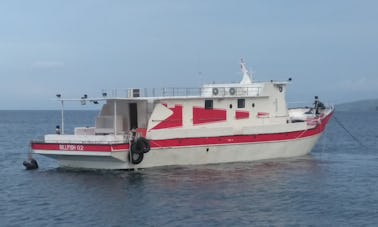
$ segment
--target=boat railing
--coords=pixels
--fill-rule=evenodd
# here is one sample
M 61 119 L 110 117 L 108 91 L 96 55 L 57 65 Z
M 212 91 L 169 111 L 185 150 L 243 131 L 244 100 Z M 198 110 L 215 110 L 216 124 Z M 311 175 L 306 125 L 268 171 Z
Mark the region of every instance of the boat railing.
M 232 86 L 223 87 L 221 86 L 217 87 L 213 86 L 208 86 L 210 87 L 194 88 L 175 87 L 155 88 L 139 88 L 117 89 L 107 89 L 102 90 L 103 96 L 110 98 L 122 98 L 153 97 L 190 97 L 194 96 L 203 97 L 214 97 L 221 96 L 219 97 L 234 96 L 261 96 L 262 87 Z
M 199 96 L 201 93 L 201 88 L 184 88 L 172 87 L 168 87 L 166 88 L 138 88 L 116 89 L 107 89 L 102 91 L 103 95 L 106 94 L 107 97 L 115 98 L 116 97 L 124 98 L 147 97 L 159 97 L 182 96 Z
M 52 134 L 48 134 L 44 136 L 44 140 L 42 140 L 46 143 L 70 143 L 91 144 L 109 144 L 122 143 L 126 143 L 128 142 L 128 138 L 126 134 L 120 135 L 80 135 L 68 134 L 62 135 Z

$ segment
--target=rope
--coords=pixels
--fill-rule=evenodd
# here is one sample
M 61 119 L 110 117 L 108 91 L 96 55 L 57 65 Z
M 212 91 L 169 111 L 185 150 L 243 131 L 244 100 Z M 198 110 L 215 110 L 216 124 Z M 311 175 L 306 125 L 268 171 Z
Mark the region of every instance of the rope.
M 333 118 L 334 120 L 335 118 L 335 120 L 341 128 L 343 128 L 347 133 L 348 134 L 360 145 L 366 148 L 369 148 L 366 146 L 356 137 L 340 122 L 336 117 L 335 115 Z
M 324 132 L 324 134 L 322 138 L 322 142 L 321 151 L 320 153 L 323 158 L 327 158 L 329 157 L 324 155 L 328 154 L 327 155 L 329 154 L 325 153 L 325 152 L 327 148 L 326 146 L 327 146 L 328 137 L 327 134 L 328 133 L 326 129 Z
M 307 130 L 308 132 L 308 128 L 307 128 L 299 134 L 295 139 L 297 139 L 303 135 Z

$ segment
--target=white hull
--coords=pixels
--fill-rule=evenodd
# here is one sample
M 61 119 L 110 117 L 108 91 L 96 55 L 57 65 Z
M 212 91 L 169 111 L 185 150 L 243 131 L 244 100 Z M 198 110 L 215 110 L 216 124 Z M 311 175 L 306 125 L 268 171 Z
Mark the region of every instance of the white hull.
M 294 157 L 308 154 L 315 144 L 320 136 L 319 134 L 313 136 L 294 140 L 283 141 L 246 144 L 219 145 L 213 146 L 202 146 L 179 148 L 152 149 L 149 153 L 145 155 L 143 160 L 140 164 L 134 165 L 127 161 L 122 161 L 111 156 L 70 155 L 56 155 L 50 154 L 45 156 L 57 159 L 61 167 L 82 168 L 105 169 L 123 169 L 146 168 L 161 166 L 178 165 L 194 165 L 239 162 L 246 162 L 266 159 Z M 118 154 L 126 157 L 129 153 L 125 151 Z

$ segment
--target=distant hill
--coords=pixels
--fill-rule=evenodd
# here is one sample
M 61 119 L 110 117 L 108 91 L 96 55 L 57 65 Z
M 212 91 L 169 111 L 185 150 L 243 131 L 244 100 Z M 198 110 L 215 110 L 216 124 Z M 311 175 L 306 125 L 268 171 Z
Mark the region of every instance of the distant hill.
M 375 99 L 371 100 L 364 100 L 346 103 L 338 104 L 334 107 L 336 107 L 336 111 L 374 111 L 378 111 L 378 99 Z

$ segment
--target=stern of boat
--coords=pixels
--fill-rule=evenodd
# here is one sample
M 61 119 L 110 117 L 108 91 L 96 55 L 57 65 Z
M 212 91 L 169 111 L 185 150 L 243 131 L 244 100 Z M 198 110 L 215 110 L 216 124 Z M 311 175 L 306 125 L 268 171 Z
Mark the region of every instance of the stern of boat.
M 33 153 L 43 155 L 58 160 L 62 166 L 76 167 L 87 166 L 92 166 L 92 168 L 99 168 L 99 164 L 103 168 L 114 168 L 118 166 L 122 166 L 128 162 L 128 156 L 130 147 L 128 138 L 123 135 L 66 135 L 50 134 L 45 136 L 43 140 L 37 140 L 31 141 L 31 150 Z M 107 167 L 99 163 L 110 163 Z

